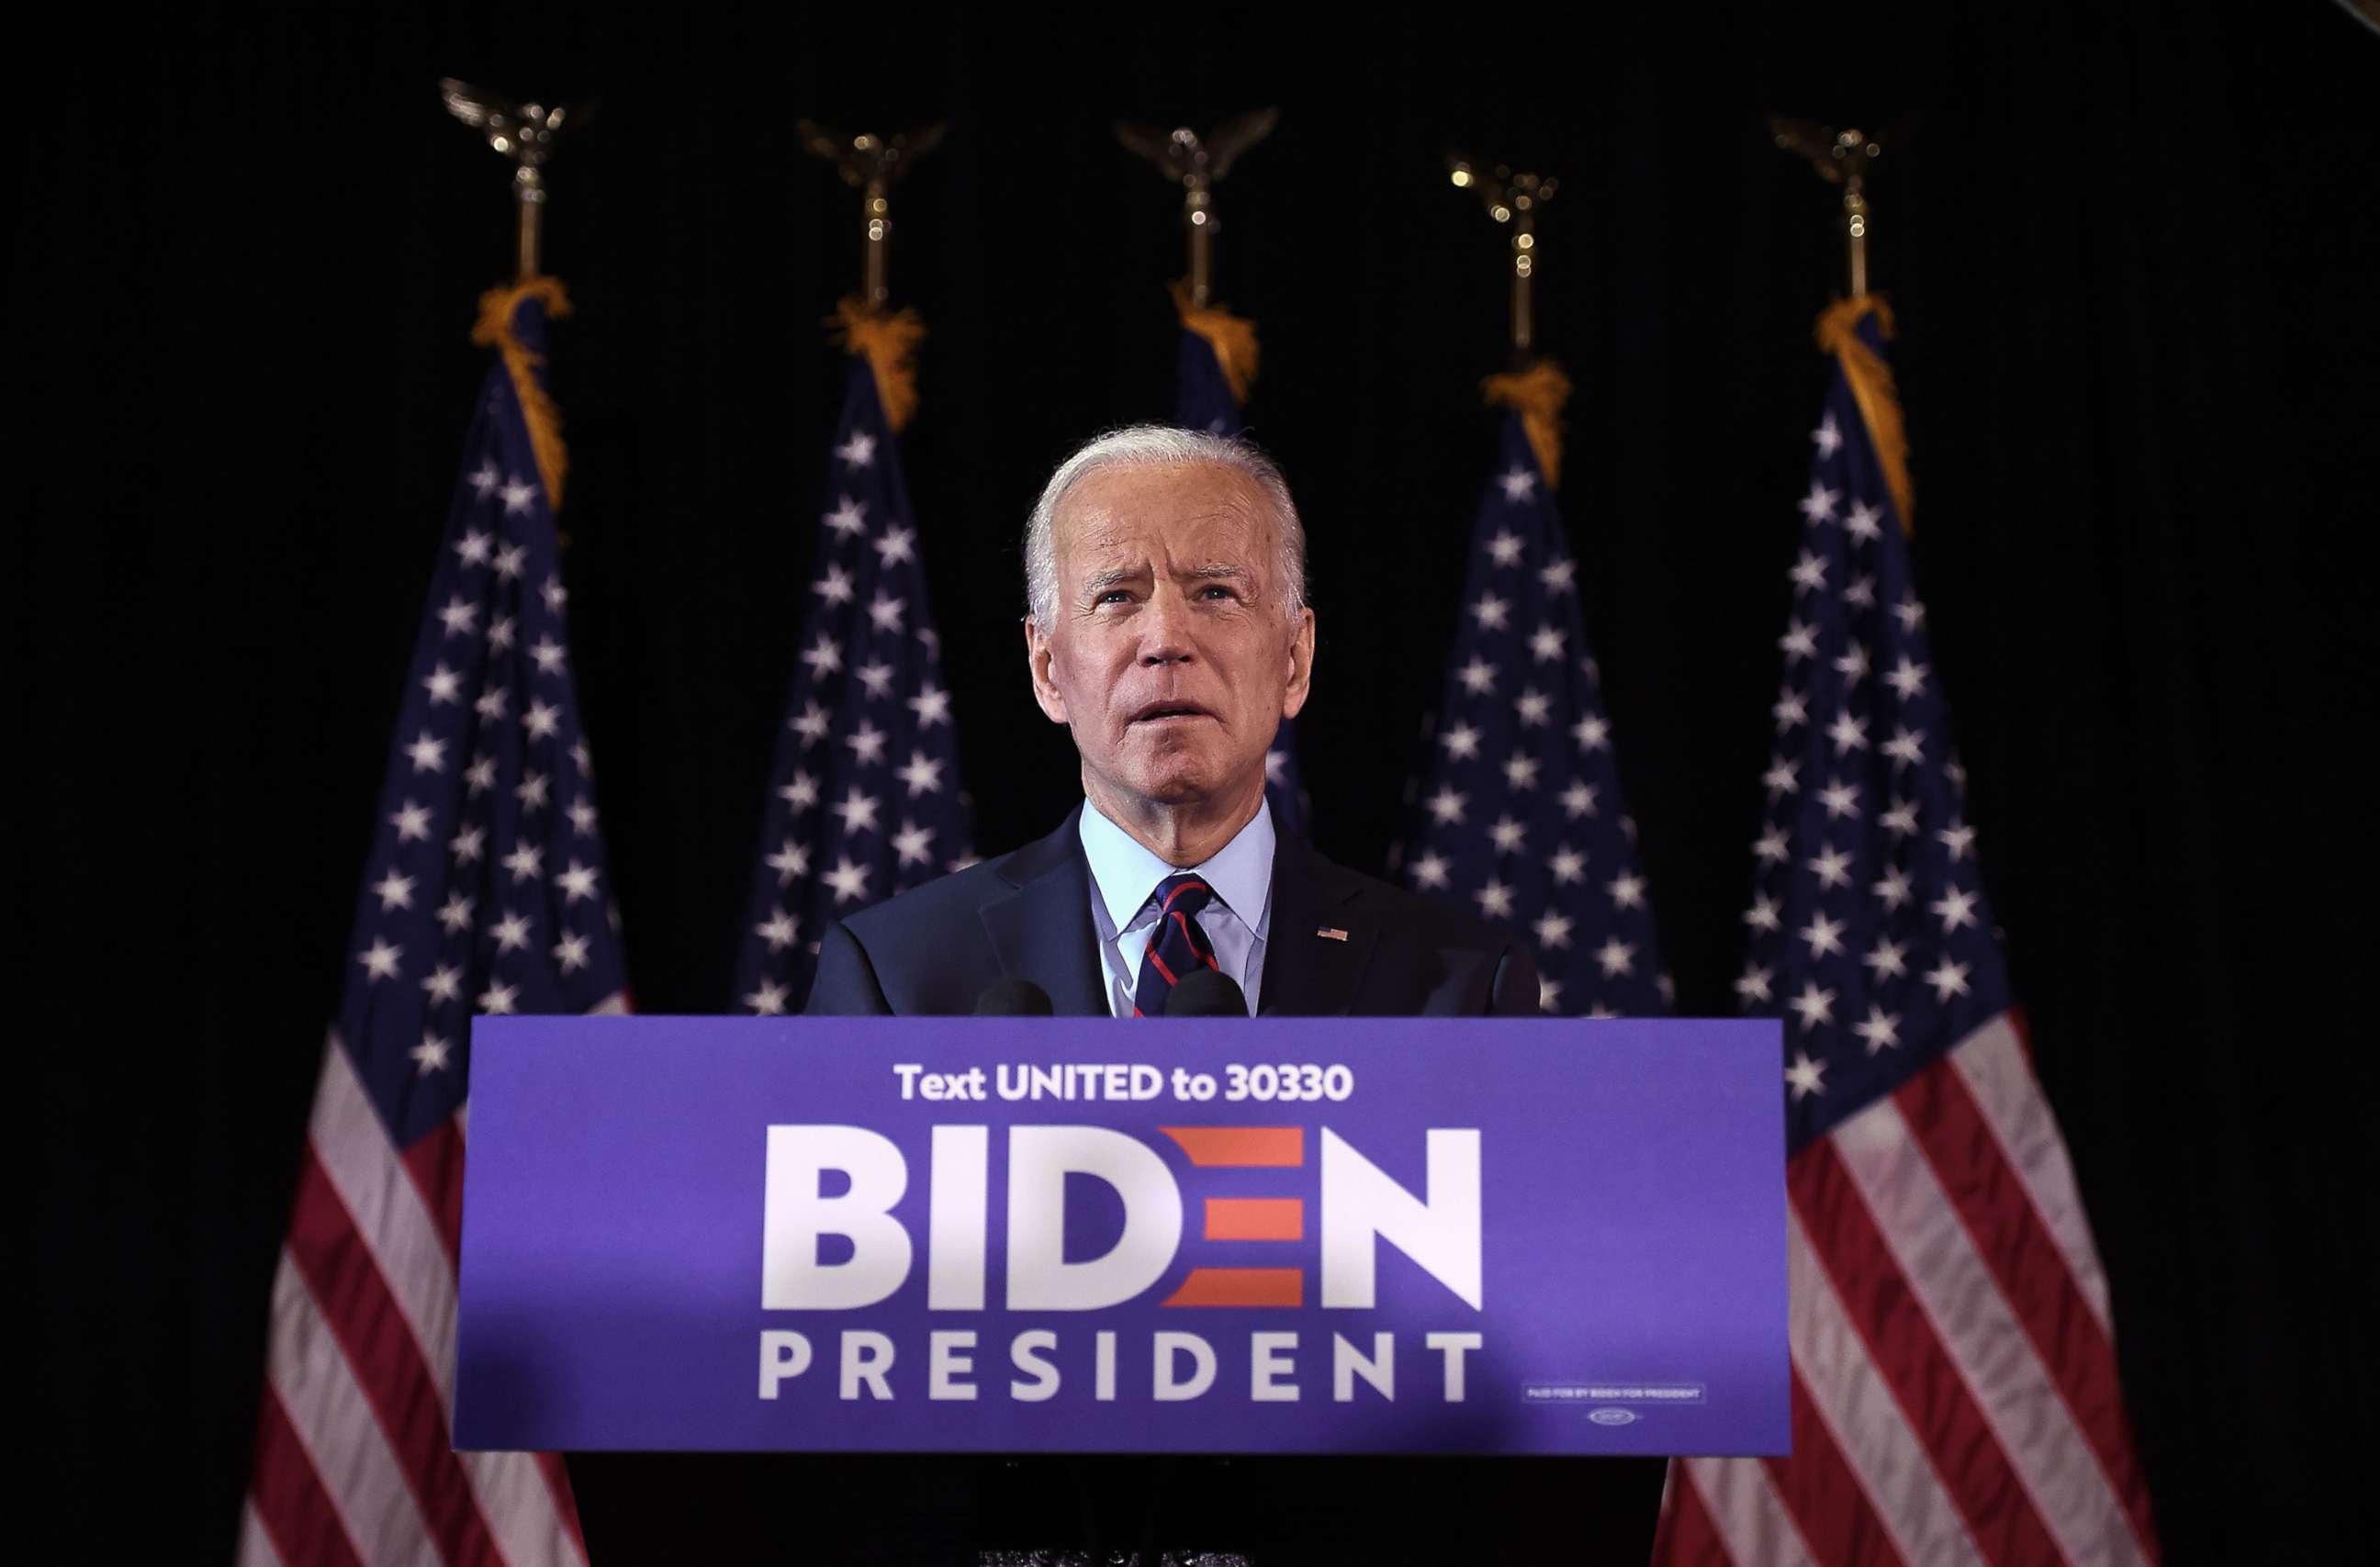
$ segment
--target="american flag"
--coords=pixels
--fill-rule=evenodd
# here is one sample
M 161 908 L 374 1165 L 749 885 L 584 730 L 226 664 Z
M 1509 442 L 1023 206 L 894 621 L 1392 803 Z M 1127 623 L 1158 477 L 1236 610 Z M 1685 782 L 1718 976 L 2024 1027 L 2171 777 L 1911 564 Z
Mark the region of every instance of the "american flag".
M 1211 309 L 1193 310 L 1185 288 L 1177 288 L 1176 298 L 1184 321 L 1177 355 L 1176 426 L 1235 439 L 1246 431 L 1244 406 L 1234 391 L 1212 340 L 1191 323 L 1211 322 L 1222 313 Z M 1295 720 L 1283 721 L 1266 755 L 1267 795 L 1281 827 L 1301 836 L 1306 832 L 1306 798 L 1296 762 Z M 1252 357 L 1255 339 L 1252 324 L 1238 322 L 1244 331 Z M 1253 375 L 1253 361 L 1245 372 Z
M 750 912 L 739 959 L 736 994 L 744 1009 L 763 1015 L 799 1010 L 808 994 L 820 935 L 832 921 L 970 862 L 968 809 L 959 788 L 954 732 L 897 443 L 869 360 L 855 350 L 830 463 L 831 472 L 788 715 L 774 763 Z
M 1755 1563 L 2153 1561 L 2157 1547 L 2117 1381 L 2107 1291 L 2058 1129 L 2036 1083 L 1978 871 L 1975 841 L 1895 495 L 1864 406 L 1889 410 L 1881 305 L 1863 298 L 1834 307 L 1820 332 L 1840 358 L 1820 423 L 1791 593 L 1764 828 L 1758 839 L 1747 967 L 1735 986 L 1745 1011 L 1787 1018 L 1792 1457 L 1682 1460 L 1672 1469 L 1657 1561 Z
M 1656 1015 L 1667 1010 L 1670 984 L 1660 966 L 1645 885 L 1633 848 L 1634 824 L 1626 815 L 1562 522 L 1549 480 L 1517 411 L 1503 419 L 1498 468 L 1485 487 L 1470 541 L 1461 628 L 1430 734 L 1431 756 L 1402 865 L 1408 883 L 1532 932 L 1540 972 L 1541 1005 L 1549 1014 Z
M 472 425 L 404 697 L 349 948 L 344 1000 L 327 1043 L 290 1223 L 275 1278 L 254 1468 L 238 1550 L 243 1562 L 584 1561 L 584 1549 L 565 1475 L 554 1455 L 452 1452 L 450 1426 L 470 1024 L 474 1014 L 620 1011 L 624 977 L 569 664 L 556 534 L 531 418 L 549 430 L 548 462 L 559 456 L 541 387 L 516 385 L 541 358 L 547 315 L 565 307 L 558 285 L 542 280 L 488 297 L 478 338 L 499 346 Z

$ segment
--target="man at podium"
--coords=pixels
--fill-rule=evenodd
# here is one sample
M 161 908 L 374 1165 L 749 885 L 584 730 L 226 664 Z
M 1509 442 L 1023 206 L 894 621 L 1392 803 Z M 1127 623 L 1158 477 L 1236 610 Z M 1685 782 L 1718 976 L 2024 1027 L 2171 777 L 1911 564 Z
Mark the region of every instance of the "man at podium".
M 1536 1015 L 1539 988 L 1529 950 L 1509 930 L 1335 865 L 1279 828 L 1265 802 L 1266 756 L 1279 725 L 1305 705 L 1313 675 L 1316 615 L 1306 603 L 1304 527 L 1278 467 L 1250 443 L 1185 430 L 1143 425 L 1102 435 L 1064 460 L 1047 483 L 1027 524 L 1026 651 L 1035 698 L 1051 722 L 1067 725 L 1079 755 L 1084 803 L 1047 837 L 840 921 L 824 934 L 808 1012 L 825 1015 L 966 1014 L 987 1004 L 1095 1015 L 1160 1016 L 1182 978 L 1203 968 L 1233 982 L 1251 1014 Z
M 1043 712 L 1070 730 L 1079 756 L 1084 802 L 1049 836 L 837 922 L 823 935 L 809 1014 L 948 1014 L 996 1011 L 1141 1018 L 1190 1011 L 1297 1015 L 1539 1015 L 1539 986 L 1530 950 L 1508 929 L 1335 865 L 1279 827 L 1266 805 L 1266 754 L 1279 726 L 1305 705 L 1313 675 L 1316 615 L 1305 601 L 1305 531 L 1280 469 L 1250 443 L 1173 428 L 1135 426 L 1091 441 L 1056 468 L 1033 511 L 1026 537 L 1027 674 Z M 892 1539 L 887 1513 L 828 1546 L 823 1559 L 912 1560 L 1068 1561 L 1137 1552 L 1139 1559 L 1272 1562 L 1481 1561 L 1529 1558 L 1557 1541 L 1565 1561 L 1644 1561 L 1651 1541 L 1661 1473 L 1655 1460 L 1334 1458 L 1178 1461 L 1095 1457 L 1083 1460 L 803 1459 L 786 1463 L 778 1481 L 822 1500 L 897 1482 L 912 1498 Z

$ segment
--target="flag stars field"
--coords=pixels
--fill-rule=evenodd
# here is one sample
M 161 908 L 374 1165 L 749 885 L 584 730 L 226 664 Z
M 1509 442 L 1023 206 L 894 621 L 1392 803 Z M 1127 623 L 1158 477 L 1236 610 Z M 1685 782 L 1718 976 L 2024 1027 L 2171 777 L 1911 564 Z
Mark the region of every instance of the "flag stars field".
M 1458 640 L 1451 651 L 1402 874 L 1418 892 L 1463 899 L 1485 917 L 1512 924 L 1536 952 L 1543 1011 L 1578 1016 L 1657 1014 L 1664 1010 L 1650 913 L 1621 815 L 1612 747 L 1576 593 L 1576 571 L 1554 495 L 1516 418 L 1507 418 L 1500 437 L 1501 456 L 1483 485 L 1468 553 Z
M 749 910 L 738 955 L 734 997 L 745 1010 L 764 1015 L 798 1011 L 808 995 L 820 936 L 833 921 L 966 860 L 969 828 L 959 791 L 950 693 L 942 683 L 920 553 L 930 538 L 910 514 L 897 437 L 885 419 L 871 368 L 856 354 L 847 360 L 845 402 L 826 449 L 830 477 L 783 735 L 764 797 Z M 892 827 L 890 801 L 906 811 Z

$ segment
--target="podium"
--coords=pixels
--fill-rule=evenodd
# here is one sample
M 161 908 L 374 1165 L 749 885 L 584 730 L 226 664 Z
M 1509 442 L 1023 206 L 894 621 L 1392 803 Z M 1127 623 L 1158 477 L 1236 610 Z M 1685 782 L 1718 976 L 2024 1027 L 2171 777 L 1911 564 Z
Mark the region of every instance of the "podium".
M 1776 1022 L 1497 1019 L 643 1018 L 480 1018 L 475 1026 L 454 1428 L 457 1447 L 674 1453 L 953 1454 L 980 1487 L 1008 1474 L 1096 1473 L 1117 1454 L 1173 1455 L 1204 1492 L 1259 1475 L 1406 1478 L 1530 1472 L 1532 1461 L 1629 1455 L 1784 1453 L 1790 1436 L 1780 1051 Z M 871 1473 L 871 1460 L 809 1459 L 809 1475 Z M 705 1463 L 687 1456 L 650 1472 L 686 1479 Z M 874 1474 L 927 1473 L 884 1459 Z

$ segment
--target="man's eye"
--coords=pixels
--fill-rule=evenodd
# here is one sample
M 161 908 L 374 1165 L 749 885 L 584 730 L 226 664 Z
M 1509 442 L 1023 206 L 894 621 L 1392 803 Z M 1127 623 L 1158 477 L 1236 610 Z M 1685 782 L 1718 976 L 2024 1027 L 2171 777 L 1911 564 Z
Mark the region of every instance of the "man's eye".
M 1217 596 L 1225 599 L 1236 598 L 1236 594 L 1232 589 L 1220 585 L 1209 585 L 1201 591 L 1206 595 Z
M 1125 602 L 1130 601 L 1130 593 L 1123 589 L 1110 589 L 1099 594 L 1095 600 L 1095 604 L 1106 604 L 1111 602 Z

